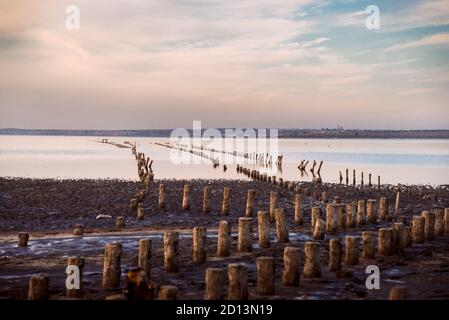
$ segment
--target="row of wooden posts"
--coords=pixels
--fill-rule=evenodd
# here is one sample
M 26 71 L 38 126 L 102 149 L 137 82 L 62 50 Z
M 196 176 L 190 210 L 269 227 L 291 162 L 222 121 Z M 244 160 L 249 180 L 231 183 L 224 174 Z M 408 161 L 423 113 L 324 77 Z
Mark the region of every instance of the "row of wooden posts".
M 352 185 L 355 187 L 357 183 L 356 175 L 356 171 L 357 170 L 353 169 L 352 180 Z M 349 169 L 345 169 L 345 180 L 346 186 L 349 186 Z M 368 175 L 368 186 L 372 188 L 373 183 L 372 182 L 372 175 L 370 172 Z M 359 174 L 361 174 L 360 179 L 360 186 L 364 187 L 364 173 L 363 171 Z M 381 187 L 381 177 L 377 175 L 377 186 L 379 190 Z M 343 176 L 341 171 L 339 171 L 339 181 L 341 185 L 343 182 Z
M 412 247 L 412 243 L 422 243 L 426 240 L 433 240 L 443 235 L 449 235 L 449 208 L 446 208 L 444 214 L 440 209 L 434 212 L 424 211 L 421 216 L 414 215 L 411 230 L 402 223 L 393 222 L 392 228 L 382 228 L 378 230 L 377 253 L 382 256 L 390 256 L 403 253 L 404 248 Z M 306 278 L 321 278 L 320 243 L 315 241 L 307 241 L 304 246 L 305 259 L 303 268 L 300 248 L 290 246 L 284 247 L 284 267 L 282 275 L 283 284 L 289 286 L 298 286 L 301 275 Z M 151 262 L 152 240 L 143 238 L 139 242 L 138 267 L 127 273 L 128 298 L 153 298 L 151 289 L 148 285 L 151 278 Z M 333 272 L 342 270 L 342 261 L 349 266 L 359 265 L 359 237 L 346 235 L 344 251 L 340 239 L 331 237 L 329 243 L 328 269 Z M 122 246 L 120 243 L 107 243 L 105 247 L 104 256 L 103 279 L 103 289 L 116 289 L 120 287 Z M 275 291 L 275 261 L 273 257 L 263 256 L 256 259 L 257 273 L 257 285 L 256 292 L 261 295 L 273 295 Z M 248 299 L 247 269 L 244 264 L 234 263 L 228 265 L 228 299 Z M 164 233 L 163 245 L 164 251 L 164 267 L 167 272 L 175 273 L 179 271 L 179 233 L 174 231 Z M 208 268 L 205 275 L 206 282 L 205 299 L 224 299 L 225 270 L 220 268 Z M 207 231 L 205 227 L 195 227 L 192 231 L 192 262 L 198 265 L 207 261 Z M 252 218 L 239 217 L 237 248 L 238 252 L 249 252 L 253 251 L 252 238 Z M 219 221 L 216 256 L 229 257 L 231 249 L 231 224 L 227 221 Z M 38 274 L 30 277 L 28 299 L 48 299 L 49 276 Z M 260 248 L 270 248 L 270 216 L 268 212 L 258 211 L 258 240 Z M 363 245 L 362 259 L 376 259 L 375 232 L 365 231 L 362 234 Z M 282 243 L 289 243 L 289 237 L 283 209 L 278 208 L 275 215 L 277 240 Z M 173 286 L 161 286 L 159 299 L 176 299 L 178 288 Z M 85 261 L 83 257 L 69 257 L 68 264 L 78 266 L 82 282 L 82 271 Z M 67 297 L 82 297 L 82 289 L 67 289 Z M 28 234 L 21 232 L 19 236 L 19 246 L 27 246 Z M 320 223 L 318 217 L 315 223 Z

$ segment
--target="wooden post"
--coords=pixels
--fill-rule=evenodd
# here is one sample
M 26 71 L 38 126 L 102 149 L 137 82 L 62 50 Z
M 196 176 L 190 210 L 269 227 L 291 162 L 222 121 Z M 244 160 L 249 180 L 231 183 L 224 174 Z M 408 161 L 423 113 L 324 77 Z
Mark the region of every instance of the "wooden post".
M 444 233 L 446 236 L 449 235 L 449 208 L 445 208 L 444 213 Z
M 361 175 L 361 185 L 363 188 L 364 184 L 364 173 L 362 170 Z
M 143 220 L 144 218 L 144 209 L 142 205 L 140 203 L 137 208 L 137 220 Z
M 362 225 L 366 224 L 366 204 L 364 200 L 359 200 L 357 203 L 357 225 Z
M 116 229 L 120 230 L 124 228 L 125 228 L 125 218 L 122 216 L 118 216 L 116 219 Z
M 393 223 L 393 246 L 395 251 L 399 254 L 403 252 L 403 242 L 404 224 L 402 223 Z
M 378 251 L 379 255 L 384 256 L 391 256 L 393 253 L 393 230 L 390 228 L 380 228 L 378 232 Z
M 184 185 L 183 192 L 182 209 L 183 210 L 190 210 L 190 185 Z
M 129 208 L 131 212 L 132 211 L 137 210 L 138 202 L 139 201 L 135 198 L 134 198 L 130 200 L 130 204 Z
M 253 215 L 254 206 L 255 194 L 255 190 L 251 190 L 250 188 L 247 193 L 247 199 L 245 212 L 245 216 L 248 217 L 252 217 Z
M 402 245 L 404 248 L 408 248 L 412 247 L 412 228 L 409 226 L 404 226 L 403 234 Z
M 372 185 L 372 175 L 373 174 L 369 173 L 368 180 L 368 186 L 371 187 Z
M 179 232 L 164 232 L 164 267 L 167 272 L 171 272 L 173 273 L 178 272 L 179 250 Z
M 365 259 L 374 259 L 375 257 L 375 236 L 373 232 L 368 231 L 364 231 L 363 233 L 362 231 L 363 247 L 363 252 L 362 257 Z
M 275 220 L 275 213 L 277 198 L 277 193 L 272 191 L 270 192 L 269 205 L 269 212 L 270 222 L 274 222 Z
M 345 241 L 345 263 L 348 265 L 357 265 L 359 262 L 359 241 L 358 237 L 352 236 L 346 236 Z
M 219 224 L 218 234 L 217 247 L 217 256 L 221 257 L 225 257 L 229 256 L 230 252 L 231 241 L 230 237 L 231 233 L 231 225 L 227 222 L 229 221 L 220 221 Z
M 387 220 L 388 216 L 388 198 L 384 197 L 381 197 L 380 200 L 379 204 L 380 212 L 380 220 Z
M 406 288 L 403 286 L 394 286 L 396 287 L 392 287 L 389 294 L 389 300 L 405 300 L 406 298 Z
M 251 228 L 252 218 L 239 218 L 238 231 L 238 251 L 241 252 L 251 252 L 252 250 L 252 239 Z
M 312 234 L 314 232 L 316 220 L 321 217 L 321 208 L 319 207 L 312 207 L 311 210 L 311 230 Z
M 352 202 L 346 205 L 346 227 L 354 227 L 356 222 L 356 218 L 357 208 L 356 204 L 353 202 Z
M 258 225 L 259 247 L 262 248 L 266 248 L 270 247 L 270 227 L 269 216 L 267 212 L 263 211 L 259 211 L 258 214 Z
M 78 279 L 74 280 L 74 285 L 78 284 L 80 286 L 77 288 L 69 289 L 68 287 L 66 290 L 66 294 L 68 298 L 78 298 L 82 297 L 83 293 L 83 270 L 85 262 L 85 260 L 83 257 L 73 256 L 68 258 L 67 265 L 70 266 L 76 266 L 78 269 L 78 275 L 79 275 Z
M 230 188 L 228 187 L 224 187 L 223 194 L 222 212 L 223 215 L 229 215 L 230 207 Z
M 288 230 L 285 219 L 285 213 L 283 208 L 277 208 L 275 211 L 276 229 L 278 242 L 285 243 L 285 242 L 289 242 L 289 235 Z
M 366 204 L 367 223 L 370 224 L 376 223 L 377 221 L 377 200 L 373 199 L 369 199 Z
M 218 268 L 207 268 L 205 274 L 205 287 L 206 285 L 205 291 L 204 300 L 220 300 L 224 299 L 224 287 L 226 280 L 226 274 L 224 269 Z
M 177 300 L 177 297 L 179 289 L 175 286 L 171 285 L 164 285 L 166 286 L 161 286 L 159 290 L 159 300 Z
M 165 184 L 160 184 L 159 187 L 159 196 L 158 203 L 159 209 L 164 209 L 165 207 L 165 194 L 166 188 Z
M 315 226 L 312 235 L 314 240 L 324 240 L 324 239 L 326 232 L 326 222 L 322 219 L 319 217 L 318 217 L 315 222 Z
M 303 224 L 302 209 L 302 195 L 299 193 L 295 193 L 294 198 L 294 215 L 295 223 L 299 225 Z
M 427 211 L 423 211 L 422 214 L 425 220 L 424 227 L 424 239 L 427 240 L 434 240 L 435 238 L 435 217 L 433 212 Z
M 275 290 L 275 283 L 274 278 L 275 268 L 274 257 L 260 257 L 256 259 L 257 271 L 257 286 L 256 290 L 258 294 L 263 295 L 270 295 L 274 294 Z
M 102 283 L 104 289 L 114 289 L 118 288 L 120 284 L 121 272 L 121 265 L 122 245 L 119 243 L 106 243 L 104 250 L 104 255 L 103 278 Z
M 340 271 L 341 269 L 341 244 L 339 239 L 337 238 L 333 238 L 329 240 L 329 271 Z
M 194 264 L 200 264 L 205 262 L 207 257 L 207 232 L 206 227 L 194 227 L 192 233 L 193 245 L 192 260 Z
M 128 271 L 126 277 L 126 283 L 128 292 L 127 296 L 128 300 L 134 301 L 135 300 L 150 300 L 154 299 L 153 288 L 148 286 L 148 280 L 145 274 L 145 272 L 142 268 L 138 267 Z
M 377 181 L 378 179 L 377 186 L 378 184 L 378 189 L 381 189 L 381 180 L 379 175 L 378 177 Z
M 412 225 L 412 238 L 413 242 L 418 243 L 423 243 L 424 241 L 424 234 L 425 218 L 422 216 L 415 215 L 413 216 Z
M 338 204 L 328 204 L 326 207 L 326 230 L 327 232 L 332 234 L 337 232 L 338 228 L 338 209 L 337 211 Z
M 49 296 L 49 282 L 50 280 L 48 276 L 44 274 L 38 274 L 36 275 L 32 275 L 29 280 L 28 296 L 28 300 L 48 300 Z
M 350 185 L 349 184 L 349 172 L 347 168 L 346 170 L 346 186 Z
M 18 247 L 26 247 L 28 246 L 29 234 L 25 232 L 19 232 L 18 237 L 19 238 L 18 243 Z
M 303 273 L 305 278 L 321 278 L 320 253 L 320 247 L 319 243 L 309 241 L 305 243 L 305 260 L 304 269 Z
M 228 295 L 228 300 L 248 300 L 248 289 L 247 270 L 246 266 L 242 264 L 234 263 L 228 264 L 228 276 L 229 280 Z
M 151 279 L 151 260 L 152 244 L 152 240 L 148 239 L 140 239 L 139 241 L 138 262 L 138 267 L 139 267 L 144 271 L 145 275 L 148 280 Z
M 396 200 L 394 214 L 392 218 L 394 220 L 396 220 L 399 210 L 400 206 L 400 191 L 398 191 L 396 196 Z
M 207 186 L 205 186 L 203 190 L 203 213 L 209 213 L 210 211 L 210 197 L 209 199 L 210 192 L 210 188 Z
M 353 187 L 357 186 L 356 185 L 356 171 L 357 170 L 353 169 Z
M 83 235 L 84 231 L 84 229 L 83 225 L 79 224 L 75 224 L 74 227 L 73 231 L 73 235 L 80 236 L 78 235 Z
M 444 232 L 444 223 L 443 219 L 444 219 L 442 210 L 434 210 L 435 222 L 435 239 L 437 239 L 439 237 L 443 236 Z
M 299 283 L 301 271 L 301 252 L 299 248 L 293 247 L 286 247 L 284 250 L 284 268 L 282 276 L 282 281 L 284 285 L 289 286 L 297 286 Z

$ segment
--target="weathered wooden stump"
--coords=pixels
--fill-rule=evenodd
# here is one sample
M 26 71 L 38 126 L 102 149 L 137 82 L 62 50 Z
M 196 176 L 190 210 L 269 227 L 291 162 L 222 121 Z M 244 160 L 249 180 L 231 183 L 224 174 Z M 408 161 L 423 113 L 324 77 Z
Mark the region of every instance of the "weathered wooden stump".
M 442 210 L 434 210 L 435 222 L 435 237 L 436 239 L 439 237 L 443 236 L 444 232 L 444 215 Z
M 36 275 L 32 275 L 29 280 L 28 296 L 28 300 L 48 300 L 49 296 L 49 284 L 50 280 L 48 276 L 49 275 L 42 274 L 38 274 Z
M 347 228 L 351 228 L 355 226 L 356 222 L 357 205 L 353 202 L 346 205 L 346 226 Z
M 72 284 L 73 288 L 69 289 L 69 286 L 66 285 L 67 289 L 66 290 L 66 294 L 68 298 L 81 298 L 83 295 L 83 271 L 85 263 L 85 261 L 84 257 L 73 256 L 68 258 L 67 265 L 70 266 L 76 266 L 78 269 L 78 271 L 72 271 L 78 273 L 73 275 L 74 276 Z
M 345 230 L 346 226 L 346 213 L 345 208 L 347 207 L 343 204 L 339 204 L 337 207 L 337 224 L 338 230 Z
M 226 280 L 226 273 L 224 269 L 218 268 L 207 268 L 205 274 L 205 291 L 204 300 L 220 300 L 224 299 L 225 291 L 224 293 L 224 288 Z
M 138 261 L 138 265 L 144 272 L 147 279 L 151 279 L 151 266 L 152 244 L 152 240 L 148 239 L 140 239 L 139 242 Z
M 159 198 L 158 203 L 159 209 L 164 209 L 165 207 L 165 198 L 166 188 L 165 184 L 160 184 L 159 187 Z
M 303 275 L 307 278 L 317 278 L 321 277 L 320 254 L 320 247 L 319 243 L 309 241 L 305 243 L 305 261 Z
M 412 247 L 412 227 L 408 226 L 404 226 L 402 244 L 403 248 L 408 248 Z
M 341 254 L 342 252 L 340 240 L 337 238 L 333 238 L 329 240 L 329 266 L 328 264 L 329 271 L 340 271 L 341 269 Z
M 367 223 L 372 224 L 377 222 L 377 200 L 373 199 L 369 199 L 366 204 Z
M 359 200 L 357 203 L 357 225 L 362 225 L 366 224 L 366 205 L 364 200 Z
M 258 211 L 258 232 L 259 244 L 260 248 L 266 248 L 270 247 L 270 227 L 269 216 L 267 212 L 263 211 Z
M 224 187 L 223 194 L 222 210 L 222 214 L 225 215 L 229 215 L 230 207 L 230 195 L 231 189 L 228 187 Z
M 337 232 L 338 228 L 338 204 L 328 204 L 326 207 L 326 231 L 331 234 L 333 234 Z
M 84 231 L 84 229 L 83 225 L 79 224 L 75 224 L 74 227 L 73 231 L 73 235 L 74 235 L 78 236 L 83 235 Z
M 284 250 L 284 268 L 282 276 L 282 281 L 284 285 L 289 286 L 295 286 L 299 285 L 299 283 L 301 272 L 301 252 L 299 248 L 293 247 L 286 247 Z
M 116 219 L 116 229 L 120 230 L 124 228 L 125 228 L 125 218 L 122 216 L 118 216 Z
M 295 193 L 294 198 L 294 217 L 295 223 L 299 225 L 303 224 L 302 207 L 302 195 L 299 193 Z
M 345 241 L 345 263 L 348 265 L 357 265 L 359 262 L 359 238 L 354 236 L 346 236 Z
M 251 230 L 252 218 L 239 218 L 238 231 L 238 251 L 241 252 L 251 252 L 252 250 L 252 237 Z
M 388 212 L 388 198 L 386 197 L 381 197 L 379 203 L 379 209 L 380 211 L 379 215 L 380 220 L 387 220 L 388 218 L 389 213 Z
M 389 298 L 389 300 L 405 300 L 406 298 L 406 288 L 403 286 L 395 286 L 390 289 Z
M 230 252 L 231 242 L 231 226 L 228 221 L 220 221 L 219 224 L 218 234 L 217 247 L 217 256 L 220 257 L 225 257 L 229 256 Z
M 193 245 L 192 260 L 194 264 L 200 264 L 205 262 L 207 258 L 207 231 L 205 227 L 194 227 L 192 233 Z
M 229 280 L 228 295 L 228 300 L 248 300 L 248 286 L 247 273 L 247 269 L 245 265 L 236 263 L 228 264 L 228 276 Z
M 394 223 L 393 224 L 393 238 L 394 242 L 393 246 L 396 253 L 401 254 L 403 251 L 403 243 L 404 225 L 405 224 L 396 222 Z
M 427 240 L 434 240 L 435 238 L 435 216 L 433 212 L 428 211 L 424 211 L 423 210 L 422 215 L 423 216 L 425 221 L 424 226 L 424 239 Z
M 280 242 L 284 243 L 289 242 L 289 234 L 285 219 L 285 213 L 283 208 L 278 208 L 275 210 L 276 228 L 278 242 Z
M 412 226 L 412 238 L 413 242 L 418 243 L 423 243 L 424 241 L 424 232 L 425 218 L 422 216 L 415 215 L 414 217 L 413 215 Z
M 118 288 L 120 284 L 121 272 L 121 265 L 122 245 L 119 243 L 108 243 L 105 245 L 104 252 L 103 279 L 102 282 L 103 288 L 108 289 L 114 289 Z
M 126 283 L 128 292 L 127 295 L 128 300 L 150 300 L 154 299 L 153 289 L 149 287 L 147 278 L 145 272 L 142 268 L 138 267 L 128 271 L 126 277 Z
M 446 236 L 449 235 L 449 208 L 445 208 L 444 213 L 444 233 Z
M 324 240 L 326 232 L 326 222 L 322 219 L 318 217 L 315 222 L 315 227 L 313 231 L 312 236 L 314 240 Z
M 143 220 L 144 218 L 144 209 L 142 205 L 140 203 L 137 208 L 137 220 Z
M 177 300 L 178 293 L 179 291 L 178 287 L 171 285 L 164 285 L 166 286 L 161 286 L 159 289 L 159 300 Z
M 164 267 L 167 272 L 171 272 L 173 273 L 178 272 L 179 252 L 179 232 L 164 232 Z
M 274 294 L 275 290 L 275 283 L 274 278 L 275 268 L 274 257 L 260 257 L 256 259 L 257 273 L 257 286 L 256 290 L 258 294 L 263 295 L 270 295 Z
M 312 207 L 311 210 L 311 231 L 313 234 L 315 227 L 315 225 L 317 218 L 321 218 L 321 208 L 319 207 Z
M 270 222 L 274 222 L 275 220 L 275 212 L 277 200 L 277 193 L 272 191 L 270 192 L 269 205 L 269 212 Z
M 184 184 L 183 191 L 182 208 L 182 210 L 190 210 L 190 185 L 186 184 L 185 186 Z
M 245 211 L 245 216 L 247 217 L 251 217 L 253 216 L 254 206 L 255 194 L 255 190 L 251 190 L 250 188 L 247 193 L 247 199 Z
M 393 239 L 393 229 L 389 228 L 382 228 L 378 230 L 378 251 L 379 255 L 384 256 L 389 256 L 393 255 L 394 248 L 393 245 L 394 244 Z
M 363 231 L 362 234 L 363 246 L 363 250 L 362 257 L 365 259 L 375 259 L 375 236 L 373 232 L 367 231 Z
M 25 232 L 19 232 L 18 237 L 18 247 L 26 247 L 28 246 L 29 234 Z
M 206 185 L 203 189 L 203 203 L 202 207 L 203 213 L 209 213 L 210 211 L 210 188 L 207 186 Z

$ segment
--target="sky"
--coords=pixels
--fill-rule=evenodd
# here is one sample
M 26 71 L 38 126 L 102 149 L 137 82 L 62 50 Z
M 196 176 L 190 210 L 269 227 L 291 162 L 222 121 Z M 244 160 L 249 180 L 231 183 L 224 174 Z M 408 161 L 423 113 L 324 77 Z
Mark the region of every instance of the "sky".
M 202 121 L 202 127 L 239 128 L 334 128 L 339 125 L 349 129 L 449 129 L 449 0 L 366 1 L 284 0 L 67 0 L 0 0 L 0 128 L 67 129 L 122 129 L 191 128 L 193 120 Z M 379 8 L 379 29 L 368 29 L 365 22 L 370 15 L 364 10 L 371 4 Z M 73 11 L 65 12 L 68 5 L 79 7 L 80 29 L 67 29 L 66 22 L 72 18 Z

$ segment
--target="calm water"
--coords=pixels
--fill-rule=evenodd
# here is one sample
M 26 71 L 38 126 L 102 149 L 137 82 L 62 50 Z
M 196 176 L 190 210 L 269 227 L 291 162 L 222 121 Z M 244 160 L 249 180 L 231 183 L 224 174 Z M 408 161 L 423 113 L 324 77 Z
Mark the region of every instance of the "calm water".
M 311 174 L 301 177 L 297 168 L 300 161 L 304 159 L 311 163 L 315 160 L 325 162 L 320 174 L 325 182 L 338 182 L 339 171 L 344 172 L 346 168 L 350 169 L 352 183 L 352 168 L 357 170 L 357 181 L 359 181 L 361 171 L 365 172 L 365 184 L 368 179 L 368 173 L 372 173 L 374 182 L 381 176 L 382 183 L 433 184 L 449 184 L 449 140 L 426 140 L 340 139 L 279 139 L 279 153 L 284 154 L 284 162 L 282 173 L 275 167 L 258 169 L 288 180 L 311 180 Z M 136 179 L 136 163 L 131 154 L 131 149 L 121 149 L 111 145 L 98 143 L 99 137 L 39 136 L 0 136 L 0 176 L 64 178 L 105 178 Z M 158 138 L 134 138 L 110 137 L 109 140 L 116 142 L 137 141 L 139 150 L 144 152 L 154 160 L 153 168 L 156 178 L 212 178 L 245 179 L 242 175 L 236 174 L 235 165 L 230 165 L 225 173 L 221 167 L 214 169 L 209 161 L 192 156 L 200 164 L 173 164 L 170 158 L 171 149 L 155 145 L 154 142 L 168 142 L 170 139 Z M 257 168 L 249 163 L 248 167 Z

